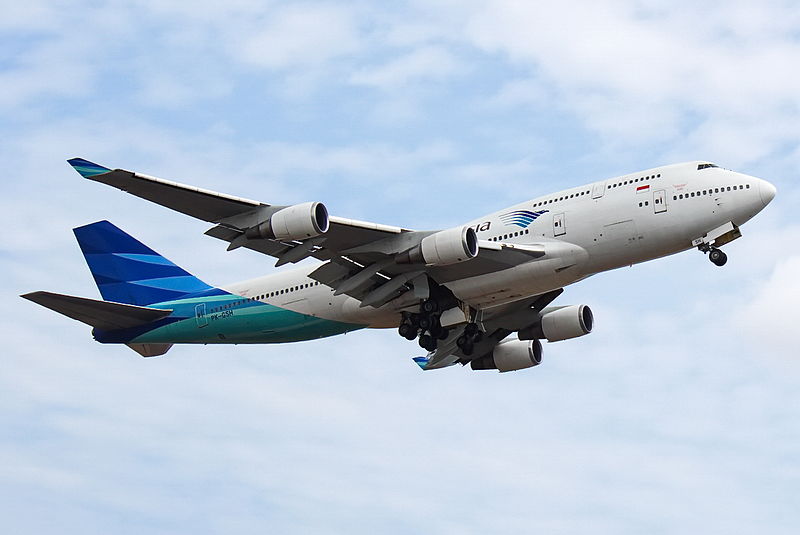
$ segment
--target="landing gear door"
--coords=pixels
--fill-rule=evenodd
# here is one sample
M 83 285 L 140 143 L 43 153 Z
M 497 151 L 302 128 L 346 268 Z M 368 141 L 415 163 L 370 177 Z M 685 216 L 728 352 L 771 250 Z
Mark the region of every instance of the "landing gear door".
M 206 303 L 202 303 L 195 306 L 195 310 L 196 320 L 198 328 L 204 327 L 208 325 L 208 320 L 206 316 Z
M 603 197 L 606 187 L 606 182 L 599 182 L 594 184 L 592 191 L 592 198 L 597 199 Z
M 660 213 L 667 211 L 666 199 L 666 195 L 665 190 L 657 190 L 653 192 L 653 197 L 654 213 Z
M 560 213 L 558 214 L 554 214 L 553 219 L 553 226 L 554 236 L 560 236 L 566 234 L 565 221 L 565 213 Z

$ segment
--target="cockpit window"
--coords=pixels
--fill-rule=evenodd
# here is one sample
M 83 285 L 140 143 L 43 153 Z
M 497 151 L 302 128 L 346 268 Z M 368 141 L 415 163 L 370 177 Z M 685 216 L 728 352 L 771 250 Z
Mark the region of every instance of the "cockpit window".
M 710 168 L 715 168 L 719 167 L 718 165 L 711 163 L 703 163 L 698 165 L 697 170 L 700 170 Z

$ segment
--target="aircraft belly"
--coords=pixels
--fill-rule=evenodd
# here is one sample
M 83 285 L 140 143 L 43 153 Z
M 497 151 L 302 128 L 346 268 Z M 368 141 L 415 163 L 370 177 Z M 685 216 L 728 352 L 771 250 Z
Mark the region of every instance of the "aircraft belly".
M 564 242 L 563 250 L 558 254 L 553 254 L 504 270 L 489 274 L 452 281 L 446 284 L 456 297 L 473 306 L 482 307 L 515 301 L 521 298 L 550 291 L 578 281 L 586 276 L 585 268 L 588 260 L 588 253 L 581 247 Z
M 311 316 L 261 302 L 256 302 L 236 310 L 232 310 L 230 314 L 208 314 L 206 325 L 201 325 L 195 317 L 185 318 L 138 335 L 131 339 L 130 343 L 277 343 L 308 340 L 326 337 L 364 328 L 365 324 L 350 323 Z

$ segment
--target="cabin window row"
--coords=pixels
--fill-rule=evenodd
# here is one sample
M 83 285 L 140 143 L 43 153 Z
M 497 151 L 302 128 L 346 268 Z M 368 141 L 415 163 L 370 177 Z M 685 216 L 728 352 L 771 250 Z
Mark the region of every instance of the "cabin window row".
M 510 238 L 517 237 L 523 235 L 529 234 L 529 229 L 524 230 L 489 238 L 489 241 L 502 241 Z
M 532 207 L 537 207 L 553 203 L 578 197 L 589 194 L 590 192 L 588 189 L 587 191 L 583 191 L 548 200 L 538 202 L 533 204 Z
M 211 312 L 216 312 L 240 306 L 248 302 L 262 300 L 284 294 L 320 285 L 320 282 L 315 281 L 310 283 L 307 283 L 262 294 L 257 296 L 223 305 L 212 309 Z
M 309 288 L 320 284 L 320 282 L 315 281 L 313 282 L 307 283 L 275 291 L 251 298 L 251 300 L 261 300 L 296 291 Z
M 606 189 L 610 189 L 640 182 L 647 181 L 661 177 L 661 174 L 654 174 L 656 175 L 651 175 L 634 179 L 623 181 L 613 184 L 608 185 Z
M 700 191 L 674 195 L 672 200 L 678 200 L 696 197 L 703 195 L 715 194 L 725 192 L 735 191 L 747 189 L 750 189 L 750 183 L 745 185 L 738 185 L 723 187 L 719 187 Z

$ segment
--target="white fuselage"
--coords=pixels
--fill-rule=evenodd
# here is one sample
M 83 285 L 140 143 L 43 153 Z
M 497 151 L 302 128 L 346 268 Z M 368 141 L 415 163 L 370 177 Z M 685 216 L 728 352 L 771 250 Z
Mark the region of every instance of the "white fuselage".
M 652 169 L 561 191 L 524 202 L 467 223 L 476 230 L 479 240 L 514 245 L 543 245 L 546 254 L 506 269 L 478 276 L 455 280 L 444 284 L 461 300 L 476 308 L 487 308 L 557 289 L 597 273 L 654 259 L 692 248 L 695 240 L 727 223 L 740 226 L 764 208 L 774 194 L 774 187 L 760 179 L 717 167 L 702 167 L 703 162 L 691 162 Z M 307 276 L 319 266 L 314 264 L 226 286 L 225 290 L 307 315 L 348 323 L 363 324 L 376 328 L 398 326 L 401 316 L 391 303 L 380 308 L 360 307 L 360 302 L 345 295 L 334 296 L 331 288 L 316 282 Z M 533 221 L 510 223 L 508 214 L 516 211 L 540 213 Z

